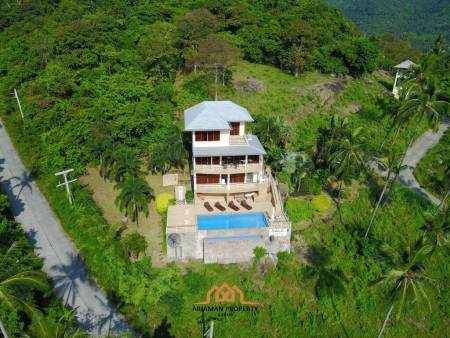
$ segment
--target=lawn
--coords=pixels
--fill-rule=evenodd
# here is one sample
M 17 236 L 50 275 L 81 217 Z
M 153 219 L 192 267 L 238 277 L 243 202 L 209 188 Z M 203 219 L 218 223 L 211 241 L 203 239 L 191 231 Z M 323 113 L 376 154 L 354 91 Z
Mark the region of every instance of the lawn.
M 152 200 L 149 206 L 149 216 L 142 213 L 139 214 L 139 225 L 133 222 L 129 221 L 127 229 L 123 232 L 122 237 L 133 232 L 137 232 L 143 235 L 146 239 L 148 246 L 146 254 L 151 258 L 152 266 L 160 267 L 166 264 L 167 260 L 163 253 L 163 244 L 164 242 L 161 217 L 156 208 L 156 202 Z M 86 174 L 80 178 L 80 182 L 85 185 L 92 193 L 92 197 L 110 226 L 115 226 L 120 227 L 124 214 L 119 209 L 114 202 L 118 192 L 114 187 L 114 183 L 108 180 L 102 179 L 97 168 L 90 167 L 86 169 Z M 146 179 L 154 191 L 155 196 L 165 193 L 169 193 L 173 194 L 173 187 L 162 187 L 162 175 L 147 175 Z

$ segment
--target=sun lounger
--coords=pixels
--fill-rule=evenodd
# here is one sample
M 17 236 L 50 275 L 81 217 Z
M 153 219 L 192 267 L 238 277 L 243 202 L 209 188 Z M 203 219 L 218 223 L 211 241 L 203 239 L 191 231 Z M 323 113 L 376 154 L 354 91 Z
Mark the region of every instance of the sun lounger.
M 214 205 L 218 210 L 222 211 L 222 212 L 226 210 L 226 208 L 221 205 L 220 202 L 216 202 Z
M 249 205 L 246 200 L 242 200 L 244 201 L 241 201 L 241 206 L 248 210 L 251 210 L 252 208 L 253 207 Z
M 235 205 L 233 201 L 230 201 L 228 204 L 229 207 L 235 211 L 239 211 L 241 209 Z
M 213 208 L 207 200 L 204 204 L 203 204 L 206 209 L 210 212 L 212 212 L 214 209 Z

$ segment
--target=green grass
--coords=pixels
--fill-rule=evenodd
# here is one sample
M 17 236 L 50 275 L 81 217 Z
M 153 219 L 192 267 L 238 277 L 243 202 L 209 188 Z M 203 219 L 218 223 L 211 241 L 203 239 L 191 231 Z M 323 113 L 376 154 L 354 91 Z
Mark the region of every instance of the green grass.
M 425 155 L 420 161 L 414 171 L 414 174 L 421 186 L 439 198 L 443 198 L 450 186 L 450 132 L 447 131 L 438 144 Z

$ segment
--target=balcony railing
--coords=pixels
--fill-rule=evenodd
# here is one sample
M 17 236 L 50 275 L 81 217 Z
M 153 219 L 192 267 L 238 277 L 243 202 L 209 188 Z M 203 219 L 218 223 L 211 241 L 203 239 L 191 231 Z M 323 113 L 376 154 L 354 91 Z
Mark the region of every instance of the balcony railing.
M 231 183 L 229 184 L 197 184 L 196 187 L 196 191 L 199 192 L 221 192 L 223 193 L 228 191 L 230 192 L 241 191 L 245 191 L 258 190 L 261 186 L 261 185 L 266 183 Z
M 242 163 L 236 164 L 238 163 L 231 163 L 233 164 L 229 164 L 215 165 L 214 164 L 210 165 L 206 164 L 207 165 L 202 165 L 196 164 L 195 166 L 195 170 L 207 170 L 209 169 L 214 171 L 221 170 L 226 170 L 247 171 L 258 171 L 262 168 L 260 163 L 247 163 L 249 164 Z

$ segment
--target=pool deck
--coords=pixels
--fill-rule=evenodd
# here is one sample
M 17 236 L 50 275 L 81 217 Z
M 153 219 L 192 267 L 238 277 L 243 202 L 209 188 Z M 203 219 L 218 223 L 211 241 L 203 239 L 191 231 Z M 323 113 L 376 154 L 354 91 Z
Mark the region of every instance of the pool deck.
M 167 222 L 167 228 L 197 228 L 197 215 L 237 214 L 262 212 L 269 218 L 272 212 L 273 206 L 270 202 L 265 201 L 263 202 L 258 202 L 246 201 L 252 206 L 252 210 L 247 210 L 241 206 L 239 211 L 234 211 L 226 205 L 224 200 L 219 201 L 226 209 L 223 213 L 214 207 L 214 205 L 218 200 L 214 200 L 209 202 L 214 209 L 215 210 L 209 213 L 202 204 L 196 204 L 176 205 L 172 206 L 168 209 Z
M 208 200 L 214 210 L 210 212 L 203 206 L 203 202 L 192 204 L 173 205 L 168 208 L 166 236 L 178 236 L 179 244 L 175 247 L 168 244 L 167 249 L 168 260 L 202 259 L 206 263 L 237 263 L 249 261 L 253 256 L 253 249 L 258 246 L 266 248 L 268 254 L 275 254 L 280 251 L 290 251 L 290 237 L 291 225 L 289 220 L 281 213 L 276 211 L 272 202 L 268 200 L 255 200 L 247 199 L 247 203 L 252 206 L 252 210 L 247 210 L 235 202 L 241 210 L 235 211 L 228 207 L 224 199 L 217 198 Z M 266 216 L 267 226 L 263 227 L 216 229 L 199 230 L 197 224 L 197 216 L 234 215 L 250 214 L 253 213 L 262 213 Z M 213 206 L 218 201 L 227 209 L 222 212 Z M 270 217 L 275 210 L 274 218 Z

